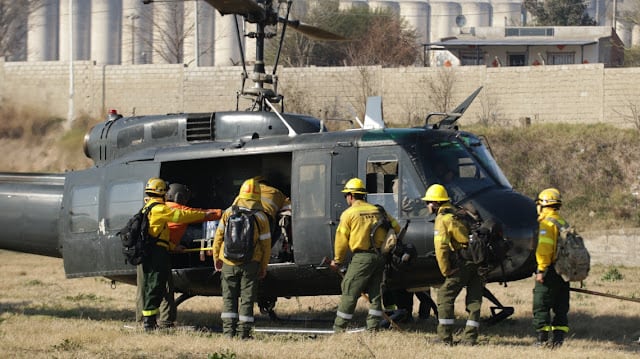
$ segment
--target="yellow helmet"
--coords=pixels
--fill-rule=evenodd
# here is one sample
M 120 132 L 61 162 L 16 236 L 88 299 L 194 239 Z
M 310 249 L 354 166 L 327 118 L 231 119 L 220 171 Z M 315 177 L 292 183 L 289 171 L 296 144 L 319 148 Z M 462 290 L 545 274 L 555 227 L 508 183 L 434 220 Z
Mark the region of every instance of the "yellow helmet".
M 541 191 L 536 200 L 536 204 L 543 207 L 562 204 L 561 194 L 559 190 L 555 188 L 548 188 L 542 191 Z
M 353 178 L 346 182 L 344 189 L 340 192 L 346 193 L 367 194 L 367 192 L 364 183 L 361 179 L 357 178 Z
M 165 181 L 160 178 L 155 177 L 149 179 L 145 187 L 145 193 L 150 194 L 154 194 L 159 196 L 163 196 L 166 194 L 167 190 L 167 186 Z
M 261 200 L 261 192 L 259 182 L 255 178 L 251 178 L 244 181 L 240 189 L 239 193 L 238 198 L 259 201 Z
M 451 201 L 446 190 L 445 187 L 439 184 L 432 184 L 427 190 L 424 197 L 422 199 L 423 201 L 432 202 L 442 202 Z

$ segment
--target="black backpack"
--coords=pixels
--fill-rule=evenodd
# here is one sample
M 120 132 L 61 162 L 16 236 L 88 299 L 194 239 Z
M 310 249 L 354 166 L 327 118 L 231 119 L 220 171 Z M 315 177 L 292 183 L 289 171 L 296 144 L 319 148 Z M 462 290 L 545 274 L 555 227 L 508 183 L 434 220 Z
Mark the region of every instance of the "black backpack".
M 120 236 L 123 246 L 122 251 L 125 258 L 125 263 L 136 265 L 142 263 L 144 257 L 148 256 L 153 245 L 156 243 L 157 239 L 149 234 L 149 221 L 148 214 L 155 205 L 160 203 L 151 203 L 148 207 L 144 207 L 129 219 L 126 225 L 116 234 Z
M 254 249 L 254 233 L 257 222 L 255 216 L 255 211 L 233 205 L 231 214 L 227 219 L 224 236 L 224 257 L 230 260 L 243 262 L 252 260 Z
M 460 251 L 461 258 L 479 265 L 479 274 L 485 275 L 496 267 L 503 267 L 503 263 L 507 258 L 507 253 L 510 248 L 510 243 L 504 239 L 501 225 L 491 220 L 487 220 L 481 223 L 476 228 L 472 228 L 468 245 Z

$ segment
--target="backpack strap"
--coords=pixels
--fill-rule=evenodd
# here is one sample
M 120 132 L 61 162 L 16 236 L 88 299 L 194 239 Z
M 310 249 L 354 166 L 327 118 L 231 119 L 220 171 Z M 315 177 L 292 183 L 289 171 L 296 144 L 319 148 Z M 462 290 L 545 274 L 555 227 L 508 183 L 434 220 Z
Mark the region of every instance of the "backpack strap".
M 374 250 L 377 254 L 381 254 L 381 249 L 375 247 L 375 234 L 377 230 L 381 227 L 386 230 L 388 230 L 391 228 L 391 224 L 388 218 L 384 207 L 376 203 L 375 206 L 378 210 L 379 217 L 378 220 L 371 229 L 370 234 L 370 242 L 371 250 Z
M 149 214 L 150 214 L 153 207 L 160 204 L 160 202 L 154 202 L 144 207 L 143 206 L 142 211 L 143 215 L 147 218 L 147 222 L 149 222 Z M 149 237 L 156 241 L 153 242 L 157 242 L 160 238 L 160 235 L 167 227 L 166 223 L 165 226 L 157 237 L 155 237 L 148 233 Z

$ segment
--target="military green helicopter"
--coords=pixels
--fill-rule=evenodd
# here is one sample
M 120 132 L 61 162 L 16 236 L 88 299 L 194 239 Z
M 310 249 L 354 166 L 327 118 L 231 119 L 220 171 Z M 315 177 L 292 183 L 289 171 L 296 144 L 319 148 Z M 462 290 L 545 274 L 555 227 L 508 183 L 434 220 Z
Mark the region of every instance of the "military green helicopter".
M 292 255 L 285 260 L 269 264 L 267 278 L 260 284 L 259 303 L 262 312 L 272 313 L 278 297 L 333 295 L 340 293 L 340 277 L 322 263 L 324 257 L 332 258 L 335 233 L 341 212 L 347 208 L 341 190 L 349 178 L 358 177 L 366 181 L 369 202 L 380 204 L 403 225 L 409 223 L 402 242 L 415 246 L 417 255 L 408 268 L 390 277 L 386 287 L 407 289 L 437 285 L 444 282 L 433 255 L 433 219 L 425 214 L 421 198 L 429 184 L 438 183 L 445 185 L 454 203 L 469 209 L 480 218 L 502 223 L 503 239 L 510 244 L 507 261 L 487 274 L 487 282 L 506 282 L 529 277 L 535 268 L 536 215 L 534 202 L 513 189 L 482 140 L 474 134 L 458 130 L 456 122 L 478 94 L 480 88 L 450 113 L 429 114 L 421 128 L 387 128 L 382 117 L 380 97 L 369 99 L 363 129 L 329 132 L 320 119 L 311 116 L 284 112 L 283 96 L 277 92 L 276 61 L 273 74 L 266 74 L 263 54 L 267 26 L 282 24 L 281 34 L 289 26 L 309 36 L 337 41 L 339 36 L 288 18 L 292 1 L 252 0 L 206 0 L 222 14 L 239 15 L 256 26 L 256 31 L 246 35 L 256 39 L 256 62 L 251 76 L 245 71 L 239 96 L 253 99 L 248 110 L 124 117 L 114 116 L 92 128 L 85 136 L 84 153 L 95 162 L 92 168 L 59 174 L 0 173 L 0 227 L 4 228 L 0 248 L 63 259 L 66 276 L 70 278 L 101 276 L 120 282 L 136 284 L 136 269 L 125 262 L 118 232 L 143 204 L 144 186 L 149 177 L 160 177 L 170 182 L 188 184 L 193 194 L 190 206 L 205 208 L 225 208 L 230 206 L 243 180 L 261 174 L 291 198 L 292 208 L 288 233 Z M 173 257 L 173 276 L 179 303 L 192 296 L 215 296 L 221 293 L 219 274 L 214 271 L 210 256 L 202 262 L 197 249 L 206 232 L 202 225 L 191 225 L 182 243 L 195 251 Z M 506 317 L 510 312 L 487 290 L 485 294 Z M 255 86 L 245 89 L 245 79 L 251 79 Z M 437 115 L 443 119 L 430 125 L 429 120 Z

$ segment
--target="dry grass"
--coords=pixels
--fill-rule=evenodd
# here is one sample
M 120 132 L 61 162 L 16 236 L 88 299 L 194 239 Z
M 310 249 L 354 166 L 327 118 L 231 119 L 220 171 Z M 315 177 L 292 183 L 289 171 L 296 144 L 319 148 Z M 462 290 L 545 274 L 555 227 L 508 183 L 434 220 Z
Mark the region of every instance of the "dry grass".
M 431 318 L 411 324 L 404 324 L 405 332 L 385 331 L 375 334 L 361 333 L 319 336 L 256 334 L 257 340 L 249 343 L 237 340 L 229 340 L 212 331 L 179 329 L 173 331 L 145 334 L 133 321 L 135 287 L 119 284 L 113 290 L 109 281 L 102 278 L 64 279 L 62 260 L 0 250 L 3 276 L 0 287 L 0 357 L 25 358 L 253 358 L 422 358 L 431 357 L 448 358 L 471 357 L 508 358 L 552 355 L 557 358 L 633 358 L 640 354 L 638 316 L 640 304 L 618 300 L 572 293 L 570 324 L 572 330 L 564 347 L 555 351 L 532 348 L 531 317 L 531 292 L 533 284 L 529 279 L 512 283 L 506 288 L 493 283 L 488 286 L 504 305 L 514 305 L 516 313 L 509 319 L 495 326 L 482 328 L 481 345 L 476 347 L 443 347 L 429 343 L 435 336 L 435 320 Z M 586 283 L 588 289 L 629 297 L 640 298 L 640 268 L 615 268 L 595 267 Z M 333 296 L 279 299 L 276 309 L 280 316 L 332 318 L 339 298 Z M 178 319 L 181 325 L 219 327 L 220 298 L 199 297 L 188 300 L 180 306 Z M 458 325 L 464 325 L 462 295 L 456 306 L 459 318 Z M 257 315 L 259 327 L 276 326 L 261 315 Z M 358 324 L 363 324 L 364 313 L 361 309 L 357 318 Z M 483 316 L 489 315 L 489 304 L 484 302 Z M 314 325 L 326 327 L 331 324 L 325 321 Z

